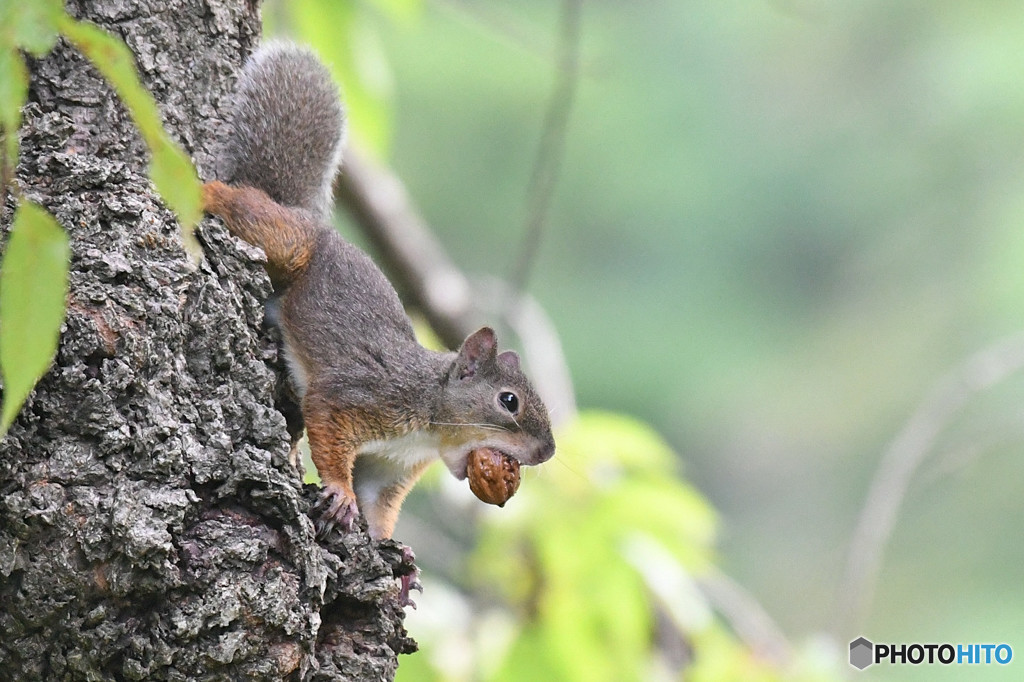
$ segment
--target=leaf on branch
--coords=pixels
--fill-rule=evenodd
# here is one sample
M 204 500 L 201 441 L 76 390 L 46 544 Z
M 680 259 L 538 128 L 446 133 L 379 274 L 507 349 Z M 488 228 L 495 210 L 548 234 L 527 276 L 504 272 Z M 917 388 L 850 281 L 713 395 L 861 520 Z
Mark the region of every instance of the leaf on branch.
M 19 142 L 17 132 L 21 122 L 20 112 L 27 96 L 28 74 L 23 59 L 18 50 L 23 49 L 37 56 L 44 54 L 52 48 L 57 38 L 57 23 L 63 14 L 63 6 L 60 0 L 39 0 L 35 2 L 18 2 L 10 0 L 1 0 L 0 5 L 0 96 L 0 134 L 3 138 L 3 176 L 6 181 L 17 162 Z
M 50 214 L 32 202 L 24 202 L 17 209 L 0 270 L 0 372 L 3 378 L 3 401 L 0 413 L 0 437 L 6 432 L 35 384 L 48 367 L 56 351 L 60 328 L 65 315 L 70 250 L 67 235 Z
M 49 51 L 56 42 L 59 20 L 64 16 L 63 3 L 59 0 L 33 0 L 29 2 L 17 0 L 1 0 L 0 5 L 0 46 L 7 48 L 19 47 L 37 56 L 41 56 Z
M 183 229 L 183 238 L 192 255 L 198 254 L 198 246 L 192 233 L 202 214 L 201 207 L 200 186 L 195 168 L 187 155 L 167 134 L 163 127 L 155 100 L 139 81 L 132 54 L 124 43 L 111 34 L 92 24 L 78 21 L 66 16 L 60 20 L 60 30 L 97 68 L 113 87 L 125 105 L 151 151 L 150 176 L 156 188 L 170 208 L 176 212 Z
M 189 157 L 164 134 L 150 144 L 153 154 L 150 165 L 150 176 L 167 203 L 176 211 L 183 226 L 182 235 L 187 249 L 195 258 L 201 254 L 201 248 L 194 235 L 194 228 L 202 216 L 200 190 L 197 173 Z
M 21 109 L 27 96 L 28 76 L 22 56 L 12 47 L 0 47 L 0 74 L 5 74 L 0 80 L 0 133 L 3 137 L 4 150 L 3 161 L 4 178 L 8 178 L 8 169 L 12 169 L 16 166 L 19 152 L 19 141 L 17 132 L 21 122 Z

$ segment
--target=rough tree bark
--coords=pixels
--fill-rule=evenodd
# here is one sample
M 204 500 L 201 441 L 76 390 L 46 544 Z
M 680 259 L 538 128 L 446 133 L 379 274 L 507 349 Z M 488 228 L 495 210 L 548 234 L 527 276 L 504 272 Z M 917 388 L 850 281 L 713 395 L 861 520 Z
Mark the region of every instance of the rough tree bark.
M 246 247 L 209 219 L 199 231 L 205 259 L 194 267 L 184 251 L 175 218 L 159 201 L 146 176 L 146 150 L 124 109 L 93 68 L 63 41 L 49 56 L 34 62 L 16 183 L 23 193 L 50 211 L 70 234 L 72 250 L 68 312 L 55 362 L 0 445 L 0 671 L 10 680 L 71 679 L 391 679 L 398 654 L 415 649 L 403 628 L 395 576 L 410 569 L 396 543 L 373 543 L 361 531 L 318 545 L 307 513 L 310 495 L 288 462 L 285 421 L 273 405 L 275 345 L 261 328 L 262 302 L 270 290 L 256 250 Z M 237 67 L 259 38 L 256 3 L 231 0 L 71 0 L 68 11 L 117 33 L 134 52 L 141 78 L 160 103 L 166 126 L 196 160 L 202 176 L 211 178 L 218 123 L 224 116 Z M 6 195 L 0 217 L 0 238 L 8 233 L 15 200 Z

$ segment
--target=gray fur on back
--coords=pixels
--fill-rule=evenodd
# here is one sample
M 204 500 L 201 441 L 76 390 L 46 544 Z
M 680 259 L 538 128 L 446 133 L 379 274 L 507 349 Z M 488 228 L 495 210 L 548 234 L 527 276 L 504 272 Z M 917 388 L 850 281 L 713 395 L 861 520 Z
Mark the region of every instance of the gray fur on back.
M 311 50 L 284 41 L 276 41 L 263 46 L 244 66 L 237 86 L 232 121 L 233 133 L 226 145 L 222 159 L 221 176 L 230 183 L 260 188 L 281 205 L 304 208 L 323 220 L 329 219 L 332 202 L 332 182 L 340 164 L 345 132 L 345 115 L 338 90 L 327 69 Z

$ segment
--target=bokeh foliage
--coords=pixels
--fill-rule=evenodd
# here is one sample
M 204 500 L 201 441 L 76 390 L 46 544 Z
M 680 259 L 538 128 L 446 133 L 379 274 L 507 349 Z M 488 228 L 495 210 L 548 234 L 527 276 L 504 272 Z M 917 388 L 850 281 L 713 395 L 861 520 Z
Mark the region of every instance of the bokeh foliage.
M 1018 61 L 1024 10 L 1019 3 L 837 1 L 677 3 L 620 3 L 591 0 L 584 7 L 582 81 L 569 132 L 567 156 L 532 290 L 558 322 L 582 403 L 640 416 L 666 437 L 722 517 L 718 564 L 749 589 L 797 642 L 832 628 L 848 542 L 880 454 L 939 378 L 966 357 L 1024 327 L 1024 155 L 1024 90 Z M 390 62 L 394 86 L 392 164 L 460 264 L 483 275 L 508 273 L 521 232 L 530 165 L 553 75 L 558 2 L 482 2 L 426 2 L 414 24 L 389 21 L 365 4 Z M 1017 376 L 971 404 L 943 433 L 907 500 L 885 560 L 865 635 L 901 640 L 969 637 L 997 641 L 1024 629 L 1024 600 L 1016 595 L 1024 547 L 1005 540 L 1018 532 L 1022 382 Z M 893 679 L 954 678 L 956 670 L 889 671 Z
M 444 577 L 426 574 L 423 612 L 410 615 L 410 626 L 423 651 L 400 662 L 399 680 L 628 680 L 671 679 L 673 666 L 657 632 L 666 618 L 689 657 L 683 669 L 689 680 L 829 679 L 831 662 L 820 664 L 799 650 L 785 666 L 755 656 L 714 612 L 698 586 L 699 577 L 716 564 L 714 511 L 680 472 L 680 458 L 652 428 L 623 414 L 588 411 L 557 435 L 558 457 L 538 472 L 526 471 L 522 488 L 505 509 L 486 514 L 458 556 L 445 559 L 462 566 L 458 583 L 446 585 Z M 392 3 L 303 1 L 267 3 L 268 33 L 311 43 L 333 66 L 347 99 L 355 145 L 386 156 L 403 130 L 393 130 L 394 108 L 401 110 L 402 91 L 392 90 L 391 64 L 376 46 L 385 34 L 415 35 L 436 9 L 413 2 Z M 430 112 L 430 125 L 441 124 L 443 136 L 455 129 L 490 130 L 493 150 L 506 149 L 511 140 L 497 133 L 500 117 L 491 117 L 487 110 L 507 105 L 522 114 L 542 107 L 552 64 L 541 46 L 527 60 L 540 79 L 527 83 L 509 64 L 473 64 L 473 58 L 457 56 L 480 35 L 471 11 L 465 25 L 449 27 L 412 70 L 413 88 L 466 89 L 487 101 Z M 468 252 L 512 253 L 517 245 L 516 232 L 487 224 L 503 203 L 515 207 L 522 201 L 526 174 L 523 183 L 490 188 L 484 198 L 500 197 L 492 206 L 468 190 L 453 209 L 485 226 L 459 245 Z M 447 167 L 462 152 L 455 147 L 413 160 L 418 168 Z M 525 146 L 492 162 L 523 169 L 531 155 Z M 436 473 L 412 495 L 440 495 Z M 443 59 L 438 52 L 463 64 L 458 71 L 430 68 Z M 549 21 L 535 3 L 525 11 L 542 25 Z M 493 275 L 508 271 L 509 260 L 484 265 Z M 416 547 L 426 565 L 431 564 L 431 546 Z M 603 295 L 583 304 L 600 310 Z M 359 61 L 370 60 L 372 68 L 360 71 Z M 433 601 L 439 590 L 451 599 Z M 557 22 L 553 14 L 547 27 L 553 30 Z
M 674 679 L 671 655 L 685 657 L 684 679 L 709 681 L 732 680 L 832 680 L 828 661 L 816 661 L 803 650 L 784 666 L 757 658 L 717 617 L 697 582 L 714 567 L 715 515 L 702 496 L 679 475 L 677 454 L 648 426 L 620 414 L 588 411 L 557 434 L 558 458 L 538 472 L 526 471 L 523 486 L 506 508 L 487 515 L 467 559 L 463 589 L 471 605 L 466 619 L 410 615 L 411 625 L 425 651 L 401 662 L 398 680 L 506 680 L 543 679 L 601 681 Z M 424 594 L 425 608 L 440 608 Z

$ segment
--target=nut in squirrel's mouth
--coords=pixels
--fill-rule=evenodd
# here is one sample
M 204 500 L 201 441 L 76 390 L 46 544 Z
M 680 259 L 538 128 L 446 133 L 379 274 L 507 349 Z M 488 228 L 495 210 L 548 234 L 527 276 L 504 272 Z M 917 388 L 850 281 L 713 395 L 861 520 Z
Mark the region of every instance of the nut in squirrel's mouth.
M 499 448 L 491 446 L 478 446 L 467 450 L 461 459 L 461 463 L 459 464 L 457 478 L 463 480 L 468 477 L 472 460 L 476 451 L 483 450 L 489 450 L 503 458 L 521 465 L 522 463 L 513 455 Z
M 502 506 L 516 493 L 520 484 L 520 461 L 496 448 L 480 447 L 472 450 L 467 459 L 467 474 L 471 491 L 481 500 L 487 503 Z

